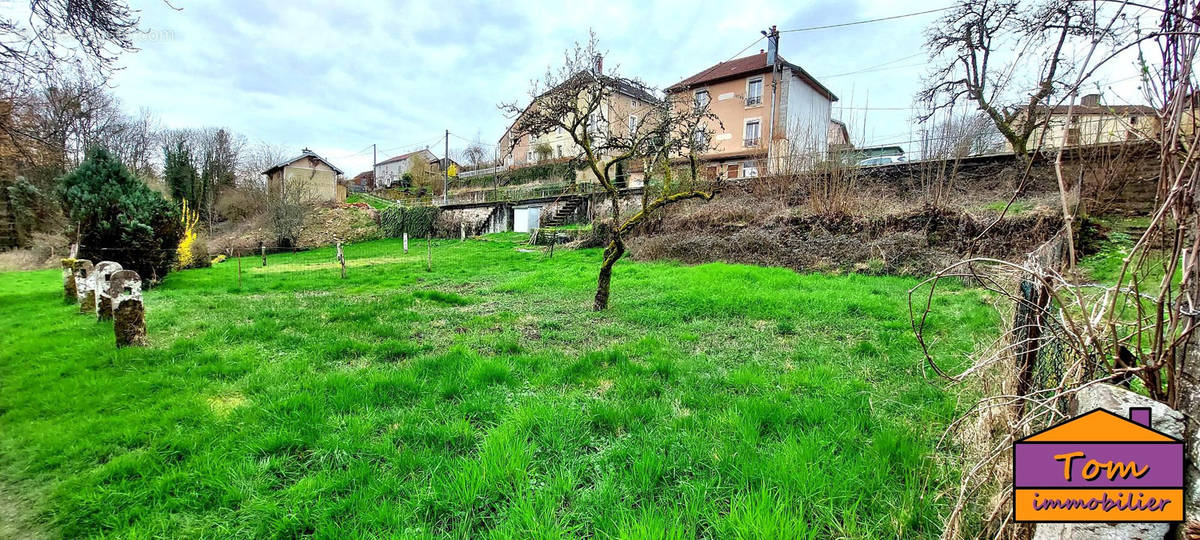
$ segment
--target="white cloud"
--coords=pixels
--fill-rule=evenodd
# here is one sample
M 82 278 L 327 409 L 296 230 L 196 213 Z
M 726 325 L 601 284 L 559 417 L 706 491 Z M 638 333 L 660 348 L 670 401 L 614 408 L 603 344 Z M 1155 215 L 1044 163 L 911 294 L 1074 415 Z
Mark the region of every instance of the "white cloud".
M 375 142 L 382 149 L 408 150 L 413 144 L 433 144 L 444 130 L 494 143 L 508 123 L 496 106 L 501 102 L 526 99 L 529 85 L 575 41 L 586 39 L 589 27 L 594 28 L 610 54 L 606 64 L 661 88 L 728 58 L 774 23 L 782 29 L 844 22 L 914 11 L 914 6 L 883 1 L 815 2 L 748 0 L 737 3 L 669 3 L 632 1 L 511 3 L 480 1 L 394 4 L 377 0 L 344 3 L 309 1 L 248 2 L 220 0 L 174 10 L 159 0 L 149 0 L 141 9 L 146 34 L 138 43 L 142 49 L 121 59 L 126 68 L 114 77 L 115 91 L 131 109 L 144 106 L 156 112 L 168 126 L 226 126 L 251 138 L 300 149 L 306 146 L 325 155 L 350 175 L 370 168 L 371 152 L 350 155 Z M 911 106 L 923 72 L 920 55 L 870 73 L 824 78 L 886 63 L 921 52 L 922 30 L 935 14 L 838 29 L 782 35 L 782 56 L 808 70 L 841 97 L 842 117 L 850 122 L 853 139 L 868 144 L 909 140 L 910 111 L 860 110 Z M 746 55 L 764 46 L 759 42 Z

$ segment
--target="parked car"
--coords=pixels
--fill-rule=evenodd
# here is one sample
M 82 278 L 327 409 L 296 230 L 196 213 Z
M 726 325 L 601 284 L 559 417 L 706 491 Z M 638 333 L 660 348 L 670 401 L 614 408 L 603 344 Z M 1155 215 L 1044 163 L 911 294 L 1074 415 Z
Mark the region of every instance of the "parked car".
M 865 159 L 858 162 L 858 166 L 873 166 L 886 165 L 898 163 L 902 163 L 906 161 L 903 156 L 880 156 Z

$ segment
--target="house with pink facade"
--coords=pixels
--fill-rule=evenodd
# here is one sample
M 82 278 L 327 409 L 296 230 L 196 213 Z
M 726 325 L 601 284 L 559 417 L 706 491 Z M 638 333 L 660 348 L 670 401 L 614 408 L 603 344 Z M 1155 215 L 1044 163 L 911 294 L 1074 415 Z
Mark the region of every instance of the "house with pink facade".
M 668 87 L 665 92 L 670 96 L 688 95 L 697 106 L 706 106 L 720 119 L 720 123 L 706 127 L 712 138 L 708 142 L 713 149 L 704 155 L 706 175 L 739 178 L 800 169 L 824 158 L 828 150 L 832 105 L 839 98 L 799 66 L 777 56 L 773 66 L 764 50 L 757 54 L 719 63 Z

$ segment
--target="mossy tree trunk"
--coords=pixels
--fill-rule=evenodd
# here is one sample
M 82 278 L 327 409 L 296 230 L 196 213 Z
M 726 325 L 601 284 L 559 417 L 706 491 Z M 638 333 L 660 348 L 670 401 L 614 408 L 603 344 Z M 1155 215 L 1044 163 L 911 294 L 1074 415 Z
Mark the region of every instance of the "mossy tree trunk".
M 608 301 L 610 293 L 610 285 L 613 265 L 621 258 L 625 251 L 625 247 L 620 236 L 614 232 L 609 243 L 605 248 L 603 262 L 598 277 L 598 283 L 593 307 L 594 311 L 601 311 L 608 308 Z

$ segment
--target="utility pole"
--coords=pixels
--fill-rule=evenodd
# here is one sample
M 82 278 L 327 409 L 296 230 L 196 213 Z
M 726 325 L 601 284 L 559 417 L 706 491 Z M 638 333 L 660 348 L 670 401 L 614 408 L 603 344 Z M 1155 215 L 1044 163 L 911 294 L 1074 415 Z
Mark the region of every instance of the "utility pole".
M 776 26 L 772 25 L 768 30 L 760 31 L 768 40 L 767 57 L 767 63 L 772 67 L 772 94 L 770 112 L 770 120 L 768 124 L 766 174 L 773 172 L 772 153 L 774 143 L 773 132 L 777 120 L 776 113 L 779 76 L 778 62 L 779 33 Z
M 449 132 L 447 128 L 445 132 L 445 140 L 443 160 L 442 166 L 444 175 L 443 194 L 443 205 L 448 204 L 448 178 L 449 162 L 448 148 Z
M 377 162 L 377 144 L 373 143 L 372 145 L 373 157 L 370 187 L 371 190 L 373 190 L 377 187 L 375 176 L 375 169 Z

